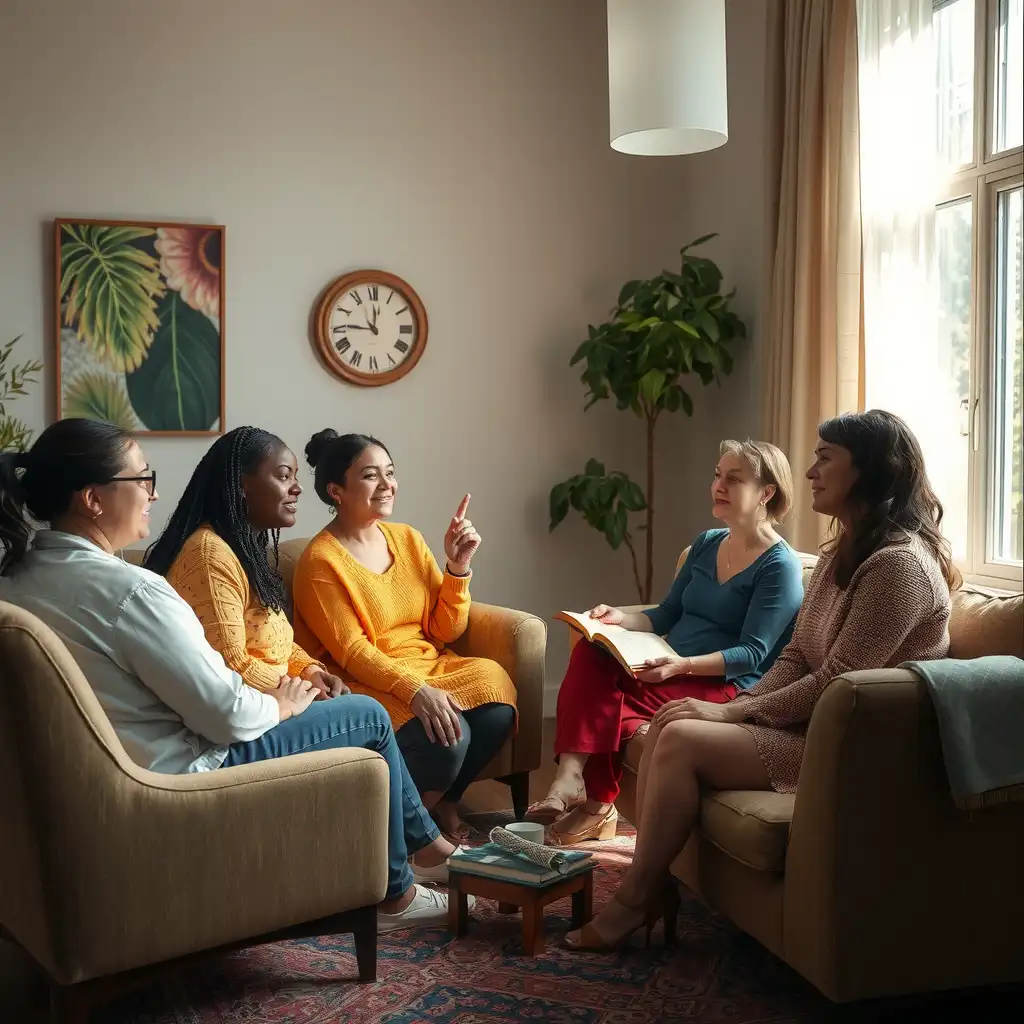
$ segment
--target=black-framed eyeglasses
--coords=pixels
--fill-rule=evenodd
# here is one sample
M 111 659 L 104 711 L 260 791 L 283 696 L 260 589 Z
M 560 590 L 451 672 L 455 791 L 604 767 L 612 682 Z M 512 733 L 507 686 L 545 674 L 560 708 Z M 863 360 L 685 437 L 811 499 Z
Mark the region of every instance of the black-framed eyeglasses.
M 151 470 L 145 474 L 136 476 L 115 476 L 104 482 L 106 483 L 123 482 L 141 482 L 145 484 L 150 497 L 154 496 L 156 491 L 156 470 Z

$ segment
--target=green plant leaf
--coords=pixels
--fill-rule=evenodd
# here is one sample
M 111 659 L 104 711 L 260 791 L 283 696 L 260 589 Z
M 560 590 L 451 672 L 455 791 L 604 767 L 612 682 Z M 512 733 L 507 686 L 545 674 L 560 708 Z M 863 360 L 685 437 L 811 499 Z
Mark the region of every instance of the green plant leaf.
M 589 477 L 602 477 L 606 474 L 604 464 L 597 460 L 592 458 L 586 464 L 584 474 Z
M 217 330 L 208 318 L 182 301 L 178 292 L 169 291 L 158 307 L 159 325 L 148 357 L 137 370 L 127 376 L 127 387 L 136 413 L 149 430 L 187 431 L 206 431 L 212 427 L 220 415 L 220 342 Z
M 702 236 L 685 246 L 680 251 L 682 255 L 690 249 L 705 243 L 714 238 L 718 237 L 718 233 L 711 233 L 706 235 Z
M 625 537 L 627 526 L 627 515 L 625 507 L 620 503 L 613 513 L 607 516 L 604 531 L 606 539 L 613 550 L 617 550 L 621 545 Z
M 665 383 L 666 373 L 659 369 L 652 369 L 641 378 L 639 386 L 641 395 L 649 406 L 655 405 L 661 395 Z
M 68 383 L 62 395 L 62 413 L 64 417 L 78 417 L 96 420 L 105 420 L 126 430 L 133 431 L 139 429 L 139 421 L 134 412 L 122 379 L 101 371 L 87 371 Z
M 118 371 L 132 371 L 143 362 L 158 325 L 156 302 L 165 292 L 156 257 L 132 244 L 155 233 L 154 229 L 66 223 L 62 228 L 60 297 L 65 302 L 64 323 L 74 328 L 101 361 Z
M 552 488 L 549 499 L 549 508 L 550 518 L 549 531 L 555 529 L 567 516 L 569 509 L 569 494 L 571 487 L 571 481 L 565 481 Z

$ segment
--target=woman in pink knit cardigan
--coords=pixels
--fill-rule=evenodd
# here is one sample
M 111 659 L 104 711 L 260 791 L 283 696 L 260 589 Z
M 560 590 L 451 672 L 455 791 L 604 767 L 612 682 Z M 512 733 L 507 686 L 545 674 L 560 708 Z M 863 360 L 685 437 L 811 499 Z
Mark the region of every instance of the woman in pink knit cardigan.
M 797 785 L 808 724 L 816 702 L 832 678 L 850 671 L 894 666 L 909 660 L 943 659 L 949 647 L 950 591 L 961 582 L 940 531 L 942 508 L 929 484 L 919 443 L 904 422 L 891 413 L 872 411 L 841 416 L 820 426 L 815 463 L 808 471 L 815 511 L 833 518 L 836 525 L 808 585 L 791 641 L 759 683 L 728 704 L 713 704 L 689 698 L 665 704 L 654 717 L 639 770 L 637 803 L 642 822 L 633 860 L 615 896 L 590 923 L 566 936 L 570 949 L 601 951 L 617 948 L 646 921 L 650 930 L 655 907 L 664 907 L 664 888 L 670 864 L 686 843 L 697 820 L 701 788 L 794 792 Z

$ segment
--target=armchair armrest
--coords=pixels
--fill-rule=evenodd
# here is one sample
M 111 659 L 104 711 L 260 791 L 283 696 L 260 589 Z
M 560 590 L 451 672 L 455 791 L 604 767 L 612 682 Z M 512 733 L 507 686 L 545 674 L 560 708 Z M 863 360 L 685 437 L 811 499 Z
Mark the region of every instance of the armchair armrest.
M 451 648 L 462 656 L 487 658 L 498 662 L 508 673 L 516 687 L 519 716 L 519 730 L 512 743 L 512 763 L 502 769 L 510 773 L 527 772 L 536 769 L 541 764 L 546 640 L 547 628 L 543 620 L 531 613 L 476 602 L 471 605 L 467 630 Z
M 159 961 L 379 902 L 386 895 L 389 780 L 386 762 L 374 752 L 355 748 L 291 756 L 234 768 L 184 775 L 163 775 L 132 766 L 121 776 L 118 790 L 69 821 L 53 823 L 52 846 L 73 862 L 52 877 L 50 917 L 57 951 L 66 951 L 66 962 L 53 964 L 53 977 L 66 984 Z
M 1012 963 L 1019 948 L 1019 921 L 1024 918 L 1024 887 L 1012 884 L 1024 860 L 1024 804 L 1006 804 L 970 814 L 956 809 L 949 791 L 934 709 L 924 681 L 907 670 L 888 669 L 846 674 L 829 684 L 810 721 L 785 868 L 784 937 L 786 959 L 833 999 L 883 995 L 1020 978 L 1020 965 Z

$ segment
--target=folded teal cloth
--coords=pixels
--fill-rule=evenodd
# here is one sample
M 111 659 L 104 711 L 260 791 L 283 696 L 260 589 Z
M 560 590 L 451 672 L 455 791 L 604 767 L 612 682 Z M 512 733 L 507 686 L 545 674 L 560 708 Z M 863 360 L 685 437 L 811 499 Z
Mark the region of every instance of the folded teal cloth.
M 976 808 L 1013 800 L 1024 800 L 1024 660 L 1010 656 L 988 656 L 975 659 L 909 662 L 900 667 L 912 670 L 924 679 L 929 689 L 936 712 L 946 770 L 955 804 L 962 808 Z

